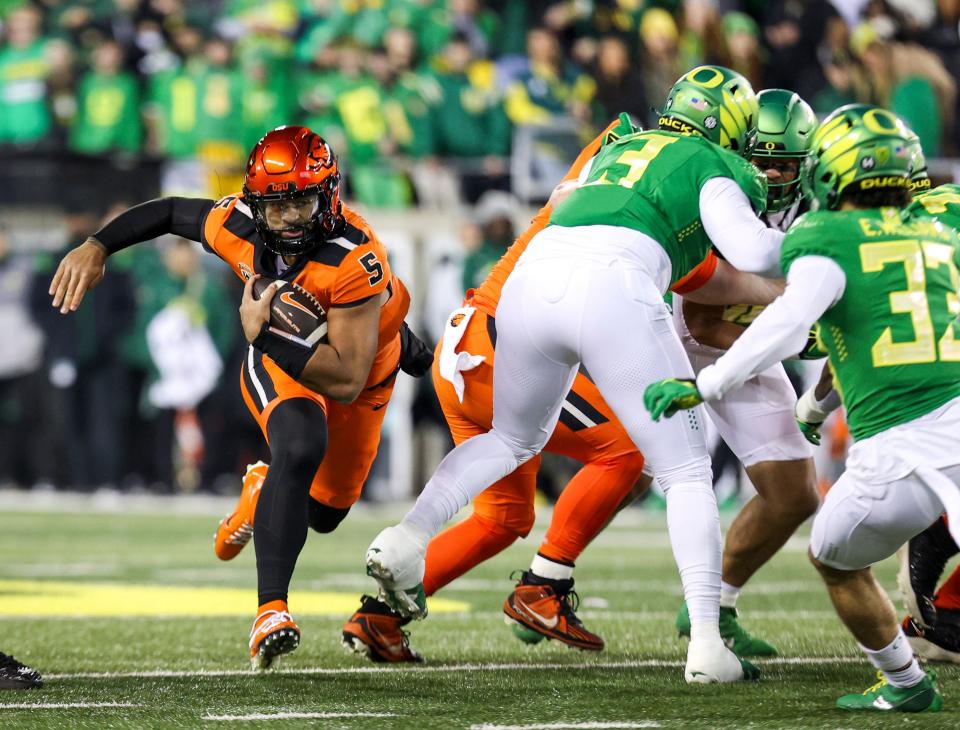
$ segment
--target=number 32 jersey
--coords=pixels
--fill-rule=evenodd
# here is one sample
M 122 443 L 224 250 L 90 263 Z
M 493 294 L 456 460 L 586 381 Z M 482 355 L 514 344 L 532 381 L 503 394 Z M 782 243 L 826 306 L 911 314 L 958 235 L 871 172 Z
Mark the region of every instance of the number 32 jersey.
M 960 304 L 957 292 L 960 285 L 960 240 L 952 229 L 933 219 L 913 216 L 894 207 L 868 210 L 808 213 L 789 229 L 782 245 L 781 260 L 785 273 L 793 262 L 803 256 L 827 256 L 843 269 L 847 281 L 842 296 L 820 319 L 820 338 L 828 351 L 835 384 L 843 400 L 853 437 L 859 440 L 928 413 L 960 395 Z
M 250 209 L 240 196 L 227 196 L 216 203 L 204 221 L 202 244 L 229 264 L 239 277 L 245 280 L 255 273 L 268 278 L 279 278 L 297 283 L 313 295 L 326 310 L 336 307 L 358 306 L 374 297 L 381 298 L 381 307 L 378 354 L 396 338 L 410 303 L 410 297 L 401 280 L 390 270 L 386 249 L 363 218 L 343 205 L 343 222 L 328 240 L 302 256 L 280 276 L 276 272 L 276 255 L 268 250 L 256 230 Z M 374 367 L 370 378 L 377 377 L 379 369 Z
M 713 245 L 704 230 L 700 217 L 700 190 L 708 180 L 720 177 L 732 179 L 744 191 L 759 215 L 766 209 L 767 184 L 765 176 L 749 162 L 703 138 L 664 131 L 645 131 L 623 136 L 605 145 L 594 159 L 587 178 L 552 214 L 549 223 L 567 227 L 597 225 L 621 226 L 641 231 L 659 243 L 669 256 L 672 266 L 672 284 L 685 276 L 704 260 Z

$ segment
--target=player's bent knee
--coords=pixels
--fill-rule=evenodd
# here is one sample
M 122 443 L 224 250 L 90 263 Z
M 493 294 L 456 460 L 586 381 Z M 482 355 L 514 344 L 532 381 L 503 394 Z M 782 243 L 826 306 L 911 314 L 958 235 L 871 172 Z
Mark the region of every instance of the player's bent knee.
M 710 468 L 710 460 L 708 456 L 704 456 L 681 465 L 667 469 L 656 470 L 656 479 L 665 493 L 673 486 L 678 485 L 704 487 L 712 492 L 712 476 Z
M 469 519 L 474 520 L 489 532 L 515 538 L 525 538 L 531 531 L 535 521 L 535 512 L 532 505 L 511 504 L 506 510 L 502 504 L 495 513 L 491 514 L 480 511 L 483 507 L 476 507 L 474 512 Z
M 868 568 L 855 569 L 847 568 L 825 562 L 825 558 L 818 557 L 814 552 L 812 544 L 808 552 L 808 556 L 810 561 L 820 574 L 824 581 L 828 585 L 838 585 L 857 577 Z
M 308 522 L 310 527 L 317 532 L 325 534 L 333 532 L 340 524 L 350 511 L 349 507 L 341 509 L 335 508 L 321 503 L 314 499 L 310 499 L 308 507 Z

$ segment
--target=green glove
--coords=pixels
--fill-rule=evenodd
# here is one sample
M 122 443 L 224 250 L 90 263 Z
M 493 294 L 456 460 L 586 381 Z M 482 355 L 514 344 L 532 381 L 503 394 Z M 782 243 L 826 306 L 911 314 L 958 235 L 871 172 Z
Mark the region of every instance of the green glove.
M 815 446 L 819 446 L 821 442 L 821 437 L 820 428 L 823 423 L 811 423 L 799 420 L 797 422 L 800 431 L 806 440 Z
M 663 415 L 670 417 L 680 410 L 692 408 L 704 401 L 693 379 L 683 379 L 669 378 L 650 384 L 644 392 L 644 403 L 655 422 Z

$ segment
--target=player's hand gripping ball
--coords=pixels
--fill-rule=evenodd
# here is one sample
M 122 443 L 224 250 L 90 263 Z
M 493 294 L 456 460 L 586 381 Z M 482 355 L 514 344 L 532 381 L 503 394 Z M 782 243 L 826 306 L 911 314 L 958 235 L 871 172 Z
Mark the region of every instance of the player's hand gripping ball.
M 258 301 L 270 285 L 275 285 L 269 304 L 269 324 L 272 329 L 299 339 L 306 343 L 309 347 L 327 341 L 327 319 L 325 310 L 317 299 L 297 283 L 259 277 L 253 280 L 252 289 L 253 298 Z

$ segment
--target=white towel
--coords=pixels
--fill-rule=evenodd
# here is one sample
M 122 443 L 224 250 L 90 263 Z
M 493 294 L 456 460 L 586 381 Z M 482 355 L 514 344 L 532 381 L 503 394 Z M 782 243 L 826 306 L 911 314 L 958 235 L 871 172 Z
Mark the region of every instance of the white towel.
M 456 352 L 457 348 L 475 311 L 474 307 L 465 306 L 454 310 L 447 319 L 444 331 L 439 359 L 439 370 L 442 377 L 453 385 L 459 401 L 463 402 L 465 385 L 462 373 L 474 369 L 486 360 L 486 356 L 476 356 L 466 352 Z

